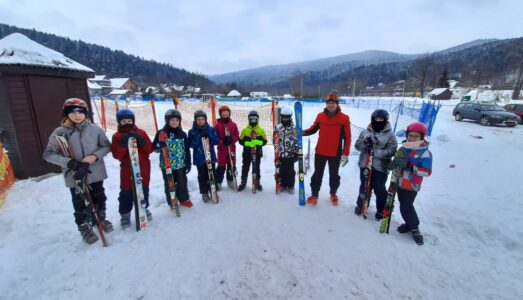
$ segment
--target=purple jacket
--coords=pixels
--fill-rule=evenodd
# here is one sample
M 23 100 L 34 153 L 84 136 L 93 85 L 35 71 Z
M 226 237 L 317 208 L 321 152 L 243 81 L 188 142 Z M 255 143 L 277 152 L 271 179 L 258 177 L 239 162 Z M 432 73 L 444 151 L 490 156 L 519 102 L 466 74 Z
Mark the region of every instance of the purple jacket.
M 227 147 L 223 143 L 225 136 L 225 127 L 226 125 L 234 142 L 230 146 L 231 151 L 234 155 L 236 146 L 235 145 L 239 138 L 239 131 L 237 126 L 235 122 L 234 122 L 229 118 L 227 124 L 222 118 L 218 118 L 215 128 L 220 140 L 220 142 L 217 147 L 218 155 L 218 166 L 225 166 L 228 161 L 228 154 Z M 233 163 L 236 163 L 235 154 Z

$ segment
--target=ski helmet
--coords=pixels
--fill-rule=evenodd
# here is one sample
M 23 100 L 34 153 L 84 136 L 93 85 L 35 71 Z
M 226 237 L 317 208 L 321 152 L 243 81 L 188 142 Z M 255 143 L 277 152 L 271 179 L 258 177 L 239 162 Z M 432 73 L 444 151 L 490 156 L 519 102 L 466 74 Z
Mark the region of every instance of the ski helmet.
M 292 117 L 293 113 L 293 109 L 291 107 L 287 106 L 283 107 L 280 113 L 281 117 L 286 116 Z
M 389 118 L 389 114 L 386 110 L 382 109 L 376 109 L 372 114 L 371 118 L 372 120 L 376 117 L 381 117 L 385 119 L 385 122 L 387 122 Z
M 168 122 L 169 122 L 170 119 L 175 118 L 177 118 L 181 123 L 182 118 L 181 114 L 178 110 L 172 109 L 170 109 L 166 111 L 165 116 L 165 121 Z
M 424 139 L 427 134 L 428 131 L 426 125 L 420 122 L 416 122 L 409 124 L 406 130 L 406 132 L 407 136 L 409 132 L 417 132 L 421 134 L 423 136 L 420 138 Z
M 194 114 L 194 120 L 195 122 L 198 117 L 204 117 L 207 122 L 207 117 L 206 113 L 202 110 L 197 110 Z
M 333 101 L 337 104 L 339 103 L 339 99 L 337 91 L 333 90 L 326 96 L 325 100 L 326 102 Z
M 134 125 L 135 123 L 135 116 L 133 112 L 131 110 L 127 109 L 123 109 L 119 111 L 118 111 L 116 115 L 116 117 L 118 125 L 120 125 L 121 120 L 124 119 L 131 119 Z
M 229 115 L 231 112 L 231 111 L 229 107 L 225 105 L 224 105 L 220 107 L 219 110 L 219 114 L 220 118 L 223 111 L 229 111 Z
M 63 107 L 63 116 L 66 117 L 69 113 L 76 112 L 83 113 L 83 114 L 87 115 L 88 107 L 85 101 L 81 99 L 77 98 L 69 98 L 64 102 Z
M 249 118 L 254 116 L 259 118 L 259 115 L 257 111 L 255 110 L 251 110 L 248 115 Z

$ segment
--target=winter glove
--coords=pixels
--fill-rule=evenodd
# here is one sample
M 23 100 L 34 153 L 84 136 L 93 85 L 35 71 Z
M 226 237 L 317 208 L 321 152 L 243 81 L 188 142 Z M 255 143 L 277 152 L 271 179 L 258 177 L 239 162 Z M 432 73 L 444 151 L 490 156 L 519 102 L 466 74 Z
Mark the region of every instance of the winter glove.
M 233 143 L 233 139 L 232 136 L 225 136 L 223 142 L 224 145 L 227 146 L 231 145 Z
M 411 168 L 408 166 L 408 162 L 406 157 L 401 157 L 395 156 L 391 163 L 389 164 L 388 169 L 389 170 L 394 170 L 396 169 L 403 170 L 406 168 Z
M 73 176 L 74 180 L 77 181 L 83 181 L 87 176 L 89 172 L 90 171 L 82 168 L 79 168 L 75 173 Z
M 130 131 L 128 132 L 129 136 L 130 136 L 135 138 L 139 147 L 143 147 L 145 144 L 145 140 L 141 135 L 134 131 Z
M 374 144 L 373 140 L 371 135 L 368 135 L 364 140 L 365 150 L 368 152 L 373 148 Z
M 89 163 L 85 162 L 78 161 L 74 159 L 71 159 L 67 164 L 68 169 L 74 171 L 76 171 L 80 169 L 83 169 L 87 171 L 89 167 Z
M 160 141 L 156 143 L 155 146 L 156 149 L 161 149 L 167 146 L 165 142 Z
M 191 170 L 191 164 L 189 163 L 185 165 L 185 174 L 188 174 Z
M 341 159 L 340 163 L 341 161 L 341 166 L 343 167 L 348 163 L 349 159 L 347 155 L 342 155 Z

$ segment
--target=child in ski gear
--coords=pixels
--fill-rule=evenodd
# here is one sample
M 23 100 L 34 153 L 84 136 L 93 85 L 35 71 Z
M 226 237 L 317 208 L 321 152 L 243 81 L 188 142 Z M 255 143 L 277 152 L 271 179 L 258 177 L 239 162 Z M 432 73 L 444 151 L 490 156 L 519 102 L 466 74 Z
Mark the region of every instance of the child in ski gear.
M 133 189 L 134 182 L 132 176 L 131 158 L 129 154 L 129 147 L 128 142 L 130 137 L 134 137 L 137 141 L 140 172 L 142 179 L 142 186 L 146 208 L 148 222 L 152 220 L 152 214 L 147 208 L 149 205 L 149 192 L 150 172 L 151 170 L 149 156 L 153 149 L 150 139 L 145 131 L 137 127 L 135 123 L 135 115 L 130 109 L 123 109 L 117 112 L 116 117 L 118 125 L 117 131 L 112 137 L 112 154 L 114 158 L 120 161 L 120 191 L 118 199 L 119 203 L 119 211 L 121 218 L 120 222 L 123 229 L 131 226 L 130 217 L 135 195 Z
M 187 175 L 191 169 L 191 165 L 190 144 L 187 135 L 183 130 L 181 126 L 182 117 L 180 111 L 173 109 L 169 109 L 165 114 L 165 124 L 163 128 L 157 132 L 154 138 L 153 144 L 155 151 L 160 153 L 160 167 L 164 182 L 164 189 L 167 203 L 172 209 L 173 205 L 170 193 L 169 180 L 166 171 L 166 167 L 164 157 L 161 150 L 166 147 L 169 151 L 170 162 L 173 178 L 176 185 L 175 192 L 177 198 L 184 207 L 192 207 L 192 203 L 189 199 L 189 194 L 187 186 Z M 160 141 L 159 137 L 161 132 L 167 133 L 168 137 L 168 142 Z
M 85 101 L 77 98 L 70 98 L 65 101 L 62 109 L 64 117 L 60 126 L 54 130 L 50 137 L 46 148 L 43 154 L 45 160 L 61 167 L 66 187 L 70 189 L 74 211 L 75 222 L 84 241 L 91 244 L 98 240 L 98 236 L 93 232 L 92 227 L 96 222 L 91 208 L 87 207 L 84 201 L 75 191 L 78 182 L 86 182 L 90 189 L 91 196 L 102 223 L 103 230 L 107 232 L 113 231 L 113 227 L 110 221 L 106 220 L 106 197 L 102 181 L 108 178 L 103 158 L 111 149 L 111 145 L 103 130 L 99 127 L 90 123 L 87 117 L 88 107 Z M 61 152 L 55 136 L 65 136 L 72 151 L 73 158 L 68 158 Z
M 405 157 L 401 158 L 395 157 L 387 169 L 391 170 L 395 168 L 402 168 L 398 185 L 397 193 L 400 204 L 400 212 L 405 222 L 397 228 L 400 233 L 411 232 L 413 238 L 418 245 L 423 245 L 423 237 L 419 229 L 419 220 L 413 204 L 418 191 L 420 190 L 423 177 L 430 176 L 432 171 L 432 154 L 428 149 L 429 142 L 425 139 L 427 135 L 427 128 L 423 123 L 415 122 L 408 126 L 406 130 L 407 140 L 402 142 L 402 148 L 405 152 Z
M 261 157 L 263 157 L 263 152 L 262 147 L 267 144 L 266 132 L 258 125 L 259 115 L 257 111 L 254 110 L 249 112 L 248 119 L 249 123 L 241 132 L 239 143 L 244 146 L 242 154 L 242 166 L 241 183 L 237 191 L 241 191 L 245 189 L 248 175 L 252 159 L 252 148 L 255 147 L 256 151 L 256 164 L 253 168 L 257 179 L 255 188 L 259 191 L 262 191 L 262 186 L 260 183 L 260 167 Z M 255 136 L 255 139 L 250 138 Z
M 364 191 L 366 185 L 364 173 L 371 149 L 373 150 L 373 159 L 371 167 L 370 180 L 370 188 L 368 197 L 370 197 L 370 191 L 373 190 L 376 196 L 376 210 L 375 219 L 379 220 L 383 219 L 383 209 L 385 205 L 387 196 L 386 182 L 388 175 L 388 166 L 397 149 L 397 143 L 395 135 L 391 130 L 389 119 L 389 115 L 387 111 L 382 109 L 378 109 L 373 112 L 371 116 L 371 122 L 366 129 L 361 132 L 355 144 L 355 148 L 360 152 L 358 164 L 360 168 L 360 196 Z M 357 215 L 361 215 L 362 199 L 358 195 L 355 211 Z
M 233 186 L 233 175 L 236 171 L 235 143 L 239 140 L 239 131 L 237 125 L 230 117 L 231 112 L 229 107 L 224 105 L 219 108 L 219 113 L 220 117 L 214 127 L 220 139 L 220 142 L 217 147 L 218 155 L 218 166 L 216 172 L 216 179 L 217 185 L 220 190 L 223 181 L 224 175 L 227 169 L 227 179 L 228 185 L 232 190 Z M 228 146 L 232 155 L 232 166 L 229 160 Z M 226 135 L 226 128 L 229 133 L 229 135 Z
M 215 173 L 216 153 L 215 155 L 214 145 L 219 145 L 219 138 L 214 128 L 207 123 L 207 116 L 205 112 L 201 110 L 197 110 L 194 114 L 194 120 L 192 129 L 189 130 L 189 137 L 190 147 L 193 148 L 193 164 L 197 167 L 198 175 L 199 189 L 202 196 L 202 200 L 207 203 L 210 199 L 209 195 L 210 187 L 208 169 L 205 156 L 205 150 L 202 142 L 202 138 L 208 139 L 210 146 L 210 151 L 212 168 L 212 172 Z
M 330 197 L 332 204 L 338 205 L 338 198 L 336 194 L 340 184 L 339 168 L 341 163 L 342 168 L 348 163 L 348 157 L 350 149 L 351 137 L 351 133 L 350 120 L 349 116 L 341 112 L 337 92 L 333 91 L 326 96 L 326 106 L 323 112 L 319 113 L 311 127 L 303 131 L 303 136 L 308 136 L 314 134 L 319 130 L 319 137 L 317 145 L 315 149 L 315 161 L 314 163 L 315 169 L 310 182 L 312 194 L 307 200 L 307 204 L 316 205 L 318 200 L 318 195 L 321 187 L 324 170 L 327 162 L 329 166 L 329 175 Z
M 296 174 L 294 166 L 298 158 L 298 133 L 292 121 L 293 109 L 287 106 L 280 111 L 281 123 L 277 125 L 275 129 L 279 135 L 278 145 L 280 166 L 279 166 L 281 181 L 281 187 L 286 188 L 290 193 L 294 193 L 295 177 Z

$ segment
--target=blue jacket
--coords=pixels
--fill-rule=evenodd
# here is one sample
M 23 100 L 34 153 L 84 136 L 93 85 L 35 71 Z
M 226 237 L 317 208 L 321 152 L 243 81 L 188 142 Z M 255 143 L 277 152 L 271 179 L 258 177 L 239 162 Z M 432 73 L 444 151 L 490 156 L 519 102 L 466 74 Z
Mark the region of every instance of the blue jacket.
M 201 139 L 204 133 L 209 136 L 210 143 L 210 147 L 211 159 L 212 163 L 216 163 L 216 154 L 214 149 L 214 145 L 219 145 L 219 138 L 216 130 L 207 123 L 203 127 L 199 127 L 194 121 L 193 126 L 189 131 L 189 138 L 190 146 L 193 150 L 193 164 L 197 166 L 201 166 L 205 165 L 205 154 L 203 149 L 203 145 Z
M 159 137 L 160 132 L 163 131 L 168 134 L 169 141 L 167 142 L 167 146 L 169 150 L 170 163 L 173 170 L 179 170 L 191 164 L 190 149 L 189 141 L 186 133 L 179 127 L 175 129 L 170 127 L 167 123 L 162 130 L 157 132 L 154 139 L 153 144 L 155 151 L 160 153 L 160 168 L 165 169 L 165 165 L 163 153 L 161 151 L 158 147 Z

